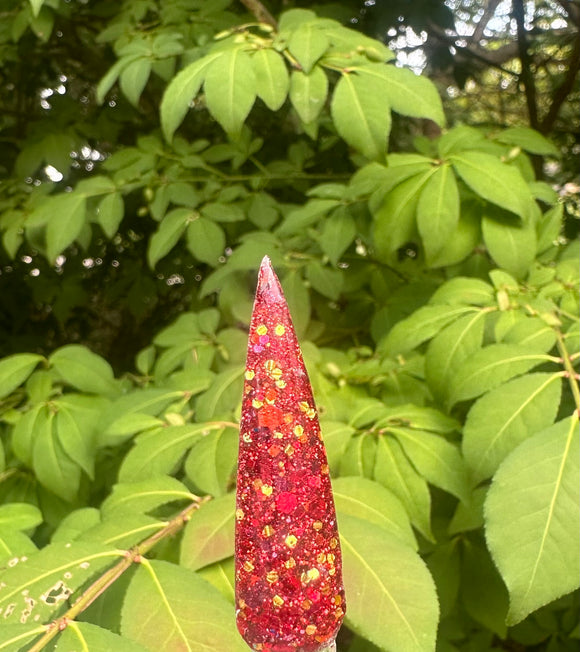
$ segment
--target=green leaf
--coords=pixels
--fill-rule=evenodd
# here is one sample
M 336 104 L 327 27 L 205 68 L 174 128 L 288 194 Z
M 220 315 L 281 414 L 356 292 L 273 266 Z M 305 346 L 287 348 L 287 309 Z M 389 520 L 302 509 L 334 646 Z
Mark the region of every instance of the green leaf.
M 580 513 L 578 509 L 580 480 L 580 469 L 577 451 L 579 445 L 578 416 L 573 416 L 559 422 L 522 443 L 504 461 L 495 476 L 485 504 L 486 536 L 488 546 L 510 594 L 510 607 L 507 619 L 509 626 L 518 623 L 534 610 L 579 587 L 580 559 L 578 553 L 580 545 Z
M 550 359 L 547 355 L 536 353 L 528 348 L 512 344 L 492 344 L 476 352 L 467 360 L 450 380 L 448 403 L 450 407 L 461 401 L 472 399 L 500 385 L 504 382 L 515 376 L 521 375 L 536 366 Z
M 134 434 L 150 430 L 165 425 L 161 419 L 146 414 L 136 413 L 128 413 L 116 420 L 112 427 L 106 430 L 101 439 L 101 443 L 113 444 L 114 443 L 121 443 L 121 440 L 128 438 Z
M 473 489 L 468 503 L 459 503 L 456 508 L 455 512 L 448 528 L 448 534 L 453 535 L 458 533 L 476 530 L 483 528 L 484 522 L 483 508 L 485 499 L 487 494 L 488 487 L 484 485 Z
M 459 194 L 454 174 L 449 165 L 441 165 L 425 184 L 421 191 L 417 207 L 417 225 L 422 241 L 428 264 L 439 253 L 456 229 L 459 218 Z
M 478 312 L 475 308 L 467 306 L 437 304 L 425 306 L 417 310 L 407 318 L 397 323 L 381 343 L 380 348 L 392 356 L 411 350 L 425 341 L 430 339 L 450 323 L 469 313 Z
M 121 90 L 133 106 L 138 107 L 139 99 L 148 81 L 151 72 L 152 62 L 149 58 L 139 58 L 126 66 L 121 72 L 119 78 L 119 82 Z
M 45 369 L 41 369 L 33 372 L 29 377 L 26 383 L 26 391 L 32 404 L 36 403 L 43 402 L 49 399 L 53 388 L 53 376 L 51 372 Z
M 114 393 L 116 389 L 112 368 L 105 360 L 82 345 L 68 345 L 56 350 L 49 358 L 50 364 L 67 383 L 84 392 L 107 395 Z
M 338 208 L 324 221 L 320 239 L 320 245 L 323 251 L 329 258 L 333 265 L 337 265 L 341 257 L 351 244 L 356 236 L 357 231 L 354 219 L 346 208 Z
M 138 482 L 115 484 L 111 493 L 101 505 L 102 514 L 108 518 L 113 514 L 116 516 L 123 512 L 138 513 L 147 513 L 163 505 L 177 501 L 190 501 L 195 498 L 188 490 L 186 486 L 174 478 L 167 476 L 159 476 L 149 480 Z
M 16 530 L 28 530 L 34 528 L 43 522 L 42 514 L 36 506 L 26 503 L 20 503 L 15 502 L 8 504 L 0 505 L 0 529 L 9 528 Z
M 445 159 L 451 154 L 467 150 L 477 150 L 481 145 L 485 146 L 487 141 L 482 132 L 474 127 L 466 125 L 459 125 L 446 131 L 438 140 L 438 150 L 441 158 Z
M 146 479 L 158 475 L 167 475 L 171 474 L 188 449 L 208 430 L 208 424 L 190 424 L 181 426 L 172 426 L 156 428 L 139 436 L 135 445 L 125 457 L 119 471 L 118 477 L 120 482 L 133 482 Z
M 152 341 L 156 346 L 166 348 L 184 345 L 192 345 L 197 341 L 201 339 L 202 335 L 199 326 L 199 314 L 192 312 L 183 312 L 173 322 L 158 333 Z
M 436 256 L 434 256 L 430 262 L 430 267 L 435 268 L 448 267 L 464 261 L 467 257 L 476 252 L 477 248 L 481 241 L 481 205 L 477 202 L 469 200 L 461 204 L 461 211 L 458 223 L 452 238 L 447 242 Z
M 183 396 L 181 391 L 170 391 L 166 389 L 145 389 L 131 392 L 116 400 L 108 411 L 107 420 L 100 435 L 100 445 L 115 445 L 125 438 L 147 427 L 157 423 L 143 418 L 159 414 L 173 401 Z
M 291 73 L 289 96 L 292 105 L 303 123 L 310 124 L 314 122 L 318 117 L 325 104 L 328 91 L 328 79 L 323 69 L 319 67 L 315 67 L 309 75 L 301 71 L 295 70 Z
M 186 526 L 182 538 L 180 554 L 180 565 L 189 569 L 196 570 L 230 557 L 234 554 L 235 494 L 228 494 L 214 499 L 200 506 Z
M 405 453 L 419 473 L 430 483 L 454 495 L 462 501 L 467 502 L 469 493 L 466 468 L 463 460 L 456 446 L 439 435 L 424 431 L 415 431 L 409 428 L 390 428 L 389 431 L 394 435 L 401 445 Z
M 278 28 L 280 33 L 289 32 L 299 29 L 300 25 L 304 24 L 317 19 L 317 16 L 314 11 L 299 8 L 295 8 L 283 12 L 280 17 Z
M 374 476 L 377 481 L 395 494 L 403 504 L 414 526 L 429 540 L 433 540 L 430 523 L 431 500 L 427 483 L 412 466 L 403 452 L 398 442 L 389 437 L 381 437 L 378 441 L 376 456 Z
M 85 223 L 86 205 L 86 197 L 78 193 L 72 192 L 58 195 L 50 203 L 52 214 L 47 226 L 46 232 L 47 254 L 48 260 L 53 264 L 58 255 L 62 253 L 79 235 Z
M 245 214 L 240 205 L 221 202 L 212 202 L 204 205 L 201 211 L 204 216 L 214 221 L 223 222 L 242 222 L 245 218 Z
M 449 158 L 458 174 L 463 180 L 475 193 L 488 201 L 514 213 L 525 220 L 529 216 L 532 199 L 530 191 L 519 171 L 514 167 L 501 162 L 497 157 L 483 152 L 475 151 L 466 151 L 461 153 L 453 154 Z
M 124 202 L 121 194 L 116 192 L 105 196 L 99 204 L 97 212 L 97 219 L 107 237 L 111 240 L 117 232 L 124 215 Z
M 487 313 L 480 311 L 462 316 L 458 320 L 447 326 L 433 338 L 429 345 L 425 358 L 425 377 L 434 396 L 442 401 L 448 398 L 448 389 L 452 380 L 463 365 L 473 354 L 481 348 L 483 340 L 485 318 Z
M 226 243 L 225 233 L 219 225 L 209 219 L 203 217 L 199 217 L 190 223 L 187 229 L 187 245 L 188 249 L 194 257 L 203 262 L 206 262 L 216 267 L 219 257 L 223 255 Z
M 194 214 L 190 208 L 176 208 L 165 215 L 160 224 L 157 231 L 150 237 L 147 255 L 149 266 L 153 269 L 159 260 L 169 253 L 177 243 L 184 232 L 189 222 L 193 220 Z
M 10 394 L 18 387 L 23 384 L 43 357 L 39 355 L 30 353 L 21 353 L 5 357 L 0 362 L 0 399 Z
M 564 209 L 563 203 L 558 203 L 540 217 L 538 228 L 538 239 L 537 252 L 542 253 L 551 248 L 557 240 L 562 229 Z
M 29 22 L 32 30 L 35 34 L 42 42 L 46 43 L 51 35 L 54 24 L 55 16 L 55 12 L 44 5 L 37 16 L 32 15 Z
M 211 114 L 229 135 L 235 138 L 239 136 L 244 122 L 254 103 L 256 95 L 256 79 L 250 56 L 243 50 L 238 48 L 220 52 L 221 56 L 212 63 L 207 70 L 204 88 L 207 106 Z
M 388 86 L 386 82 L 353 74 L 343 74 L 334 90 L 331 106 L 332 119 L 339 134 L 348 144 L 358 150 L 369 159 L 378 160 L 384 160 L 391 123 Z
M 367 76 L 373 79 L 371 83 L 385 84 L 387 102 L 391 109 L 400 114 L 417 118 L 426 118 L 432 120 L 441 127 L 445 124 L 445 118 L 440 97 L 434 84 L 426 77 L 417 75 L 410 70 L 392 65 L 386 65 L 377 63 L 353 68 L 362 76 Z
M 210 54 L 190 64 L 174 77 L 166 89 L 161 102 L 160 113 L 162 130 L 167 141 L 171 141 L 176 130 L 184 119 L 192 101 L 198 93 L 203 83 L 208 69 L 213 62 L 222 57 L 222 53 L 218 51 Z
M 338 472 L 339 465 L 347 445 L 356 429 L 349 425 L 336 421 L 332 421 L 321 419 L 320 425 L 324 440 L 330 470 L 333 475 Z
M 198 571 L 197 574 L 204 579 L 217 588 L 224 597 L 233 605 L 235 604 L 235 588 L 234 579 L 235 573 L 234 564 L 234 560 L 231 556 L 230 558 L 206 567 Z
M 14 427 L 11 439 L 12 450 L 17 458 L 29 466 L 32 464 L 32 454 L 35 436 L 37 432 L 43 428 L 43 424 L 47 417 L 46 405 L 39 403 L 34 406 L 22 415 Z
M 447 281 L 436 290 L 429 300 L 429 304 L 458 304 L 484 306 L 490 306 L 494 304 L 495 300 L 495 296 L 493 287 L 481 279 L 469 277 L 456 277 Z
M 220 416 L 229 417 L 236 406 L 240 403 L 242 395 L 242 380 L 243 368 L 236 366 L 218 374 L 210 387 L 197 401 L 197 419 L 200 421 L 209 421 Z
M 18 624 L 11 624 L 9 625 L 4 625 L 0 631 L 0 650 L 4 652 L 19 652 L 25 649 L 29 649 L 34 640 L 46 631 L 43 625 L 38 626 Z M 23 644 L 27 644 L 25 648 Z
M 384 160 L 387 148 L 387 142 L 391 128 L 391 114 L 389 108 L 388 90 L 385 83 L 377 83 L 373 80 L 353 74 L 343 74 L 334 90 L 331 106 L 331 112 L 335 127 L 341 137 L 349 144 L 370 159 L 377 160 Z
M 0 564 L 3 569 L 9 561 L 22 555 L 27 555 L 36 551 L 37 549 L 35 545 L 29 537 L 23 533 L 10 527 L 0 527 Z M 5 625 L 1 630 L 3 631 Z
M 214 587 L 193 572 L 164 561 L 150 561 L 138 568 L 128 588 L 121 615 L 121 633 L 150 650 L 160 649 L 173 650 L 227 650 L 233 652 L 245 652 L 248 648 L 233 625 L 232 606 Z
M 449 434 L 460 429 L 460 425 L 458 421 L 443 414 L 434 408 L 420 407 L 410 404 L 393 407 L 382 406 L 385 413 L 375 420 L 374 428 L 383 428 L 398 427 L 402 426 L 416 430 L 424 430 L 444 434 Z
M 299 234 L 304 233 L 305 228 L 320 220 L 320 218 L 331 210 L 339 205 L 338 201 L 334 199 L 312 199 L 302 206 L 296 209 L 289 211 L 284 220 L 277 230 L 277 235 L 281 236 Z
M 472 618 L 504 639 L 506 638 L 507 629 L 505 621 L 508 610 L 508 595 L 505 587 L 491 559 L 488 550 L 482 545 L 474 544 L 466 537 L 463 541 L 463 548 L 461 572 L 461 601 L 467 612 Z
M 439 544 L 434 550 L 426 559 L 427 566 L 434 580 L 436 585 L 442 620 L 446 616 L 454 609 L 457 599 L 459 589 L 460 577 L 460 558 L 458 540 L 451 540 L 451 541 Z
M 94 467 L 95 455 L 92 431 L 86 427 L 81 416 L 59 404 L 58 411 L 55 416 L 55 424 L 56 434 L 60 443 L 66 454 L 80 466 L 87 474 L 90 478 L 94 478 Z
M 97 84 L 96 89 L 96 100 L 99 105 L 103 104 L 105 97 L 117 80 L 124 68 L 141 57 L 141 54 L 131 54 L 118 59 Z
M 204 437 L 194 445 L 188 456 L 185 465 L 185 471 L 188 478 L 202 492 L 215 496 L 223 495 L 226 491 L 231 482 L 233 472 L 236 462 L 238 446 L 238 430 L 234 428 L 223 428 L 210 433 L 206 433 Z
M 411 651 L 434 651 L 438 618 L 438 604 L 434 583 L 423 561 L 410 547 L 385 533 L 383 529 L 375 525 L 343 514 L 339 524 L 343 553 L 345 590 L 348 597 L 348 607 L 347 622 L 374 644 L 394 652 Z
M 117 550 L 112 550 L 101 544 L 82 542 L 63 543 L 48 544 L 41 550 L 18 559 L 17 563 L 0 572 L 0 580 L 3 586 L 0 602 L 4 624 L 32 621 L 49 622 L 52 616 L 66 604 L 70 596 L 94 575 L 120 557 L 122 553 Z M 12 609 L 8 609 L 8 605 L 13 605 Z
M 462 446 L 465 459 L 470 468 L 474 485 L 493 475 L 505 457 L 523 441 L 552 424 L 556 418 L 560 402 L 562 389 L 561 377 L 557 374 L 536 373 L 526 375 L 508 382 L 486 394 L 474 403 L 467 416 L 464 431 Z
M 416 211 L 421 190 L 424 185 L 436 169 L 430 169 L 403 181 L 388 193 L 383 204 L 374 214 L 375 221 L 373 235 L 373 239 L 378 252 L 382 255 L 387 257 L 392 255 L 401 246 L 416 238 Z
M 292 34 L 288 42 L 288 49 L 300 65 L 306 74 L 310 73 L 314 65 L 326 51 L 330 44 L 329 40 L 324 31 L 318 27 L 317 23 L 314 21 L 301 24 Z
M 37 17 L 45 1 L 46 0 L 29 0 L 32 10 L 33 16 Z
M 351 438 L 346 447 L 340 463 L 340 474 L 343 476 L 357 476 L 370 478 L 372 476 L 375 463 L 376 451 L 377 450 L 376 441 L 373 435 L 369 433 L 363 433 L 359 435 Z
M 96 541 L 123 549 L 128 549 L 136 545 L 149 536 L 167 527 L 167 522 L 142 514 L 130 514 L 126 512 L 121 512 L 112 518 L 107 518 L 82 532 L 77 538 L 81 540 Z
M 87 622 L 73 622 L 69 623 L 64 632 L 60 635 L 56 641 L 55 648 L 60 652 L 78 652 L 78 650 L 90 650 L 90 652 L 147 652 L 147 648 L 125 637 L 123 637 L 104 628 Z
M 283 289 L 292 317 L 295 329 L 299 339 L 304 332 L 310 320 L 311 308 L 310 295 L 304 284 L 303 280 L 298 272 L 289 272 L 281 282 Z
M 34 436 L 34 441 L 32 455 L 32 463 L 38 481 L 45 487 L 67 502 L 76 500 L 81 478 L 81 469 L 68 455 L 60 442 L 54 427 L 54 414 L 48 411 L 49 407 L 44 407 L 44 415 L 41 421 L 36 420 L 35 425 L 38 429 Z
M 251 222 L 260 228 L 268 230 L 275 224 L 278 218 L 278 203 L 271 196 L 264 192 L 260 192 L 253 195 L 248 211 L 248 217 Z
M 359 186 L 363 194 L 372 193 L 369 203 L 369 207 L 373 213 L 376 208 L 375 204 L 381 204 L 388 193 L 401 183 L 410 178 L 429 171 L 433 172 L 434 161 L 421 155 L 395 153 L 387 155 L 387 167 L 374 163 L 369 164 L 357 172 L 353 177 L 351 185 Z
M 343 276 L 340 270 L 332 269 L 324 266 L 317 261 L 310 262 L 306 269 L 306 277 L 311 285 L 311 287 L 324 296 L 329 298 L 334 301 L 338 300 L 342 291 L 343 281 Z
M 532 129 L 524 127 L 512 127 L 502 131 L 494 137 L 495 141 L 511 145 L 515 145 L 533 154 L 552 156 L 559 157 L 560 153 L 556 146 L 538 132 Z
M 347 514 L 375 524 L 381 527 L 404 543 L 417 550 L 417 543 L 409 522 L 409 518 L 400 500 L 391 492 L 378 483 L 361 477 L 341 477 L 332 481 L 333 493 L 337 511 L 341 514 Z
M 502 215 L 500 219 L 495 218 L 493 214 L 489 215 L 484 214 L 482 220 L 482 229 L 484 242 L 491 256 L 497 265 L 516 277 L 521 278 L 525 277 L 535 257 L 537 246 L 537 240 L 535 226 L 530 222 L 520 223 L 509 215 Z
M 257 96 L 263 101 L 270 110 L 275 111 L 281 108 L 287 96 L 289 89 L 289 77 L 287 69 L 283 59 L 275 50 L 263 48 L 254 53 L 251 59 L 255 75 Z
M 100 511 L 92 507 L 84 507 L 72 511 L 61 520 L 51 538 L 51 543 L 62 542 L 69 542 L 80 538 L 83 533 L 101 522 L 100 517 Z

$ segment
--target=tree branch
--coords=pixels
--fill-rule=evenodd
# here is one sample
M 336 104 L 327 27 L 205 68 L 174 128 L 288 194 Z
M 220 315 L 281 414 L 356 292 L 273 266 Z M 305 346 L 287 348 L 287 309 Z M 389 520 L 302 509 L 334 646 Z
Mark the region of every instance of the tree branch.
M 483 14 L 479 22 L 478 22 L 472 35 L 470 38 L 473 42 L 478 42 L 482 39 L 484 31 L 487 25 L 495 13 L 495 11 L 501 0 L 489 0 Z
M 576 3 L 571 0 L 557 0 L 558 3 L 567 13 L 572 22 L 576 23 L 576 26 L 580 28 L 580 6 Z
M 509 43 L 494 50 L 489 50 L 481 48 L 475 44 L 469 43 L 465 46 L 458 46 L 456 41 L 461 40 L 467 41 L 470 37 L 466 37 L 462 35 L 449 35 L 442 29 L 429 20 L 428 30 L 430 35 L 434 36 L 439 41 L 455 48 L 458 54 L 458 60 L 471 60 L 477 62 L 479 70 L 488 67 L 493 67 L 510 76 L 517 76 L 517 73 L 503 67 L 501 64 L 514 58 L 518 54 L 517 43 Z
M 518 40 L 517 41 L 519 56 L 521 64 L 521 68 L 520 79 L 523 85 L 527 104 L 530 126 L 535 129 L 539 128 L 535 81 L 531 71 L 532 59 L 529 52 L 525 24 L 525 18 L 523 0 L 512 0 L 512 11 L 516 23 Z
M 561 107 L 572 90 L 578 73 L 580 69 L 580 38 L 576 37 L 572 53 L 568 62 L 568 70 L 562 84 L 555 90 L 550 108 L 538 128 L 542 133 L 546 133 L 551 130 L 556 120 Z
M 249 12 L 253 14 L 259 22 L 271 25 L 275 29 L 277 29 L 277 22 L 263 4 L 258 0 L 240 0 L 243 5 L 247 8 Z

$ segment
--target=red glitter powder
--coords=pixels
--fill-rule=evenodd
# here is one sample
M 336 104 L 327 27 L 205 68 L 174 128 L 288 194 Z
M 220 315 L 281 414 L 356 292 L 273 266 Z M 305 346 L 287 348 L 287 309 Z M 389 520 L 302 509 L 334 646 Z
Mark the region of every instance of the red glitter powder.
M 298 503 L 298 500 L 295 494 L 288 492 L 281 492 L 276 499 L 276 503 L 277 509 L 281 512 L 285 514 L 289 514 L 293 512 Z
M 327 461 L 311 389 L 287 306 L 279 282 L 266 256 L 261 265 L 250 329 L 241 420 L 237 486 L 235 563 L 237 627 L 251 649 L 264 652 L 320 652 L 334 640 L 342 622 L 346 608 L 342 578 L 342 560 Z

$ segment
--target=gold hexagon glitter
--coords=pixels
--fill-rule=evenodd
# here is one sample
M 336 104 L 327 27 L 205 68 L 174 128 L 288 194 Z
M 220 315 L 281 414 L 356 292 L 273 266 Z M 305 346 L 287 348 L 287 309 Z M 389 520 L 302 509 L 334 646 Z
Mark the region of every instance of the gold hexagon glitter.
M 288 535 L 285 539 L 285 544 L 287 547 L 292 549 L 296 547 L 298 541 L 295 535 Z

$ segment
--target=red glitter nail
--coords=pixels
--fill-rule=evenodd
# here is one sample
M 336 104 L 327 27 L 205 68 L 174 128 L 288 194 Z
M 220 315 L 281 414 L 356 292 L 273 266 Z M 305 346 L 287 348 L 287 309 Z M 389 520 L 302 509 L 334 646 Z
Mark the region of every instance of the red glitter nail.
M 250 329 L 240 431 L 237 488 L 235 557 L 237 626 L 243 638 L 252 649 L 264 652 L 320 652 L 331 648 L 344 616 L 346 606 L 342 578 L 342 559 L 326 455 L 310 384 L 282 289 L 267 257 L 261 263 Z

